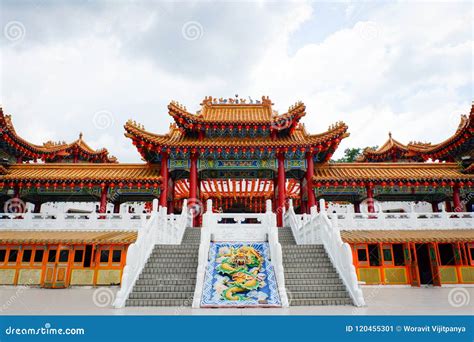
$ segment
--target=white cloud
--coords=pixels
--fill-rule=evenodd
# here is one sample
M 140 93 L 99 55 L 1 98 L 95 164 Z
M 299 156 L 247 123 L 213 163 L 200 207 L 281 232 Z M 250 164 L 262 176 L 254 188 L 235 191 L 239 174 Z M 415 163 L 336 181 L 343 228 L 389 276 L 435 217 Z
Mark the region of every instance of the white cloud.
M 323 39 L 316 39 L 318 19 L 326 12 L 320 3 L 295 2 L 279 3 L 179 3 L 122 2 L 118 5 L 107 3 L 87 7 L 71 6 L 37 8 L 6 6 L 1 22 L 20 19 L 27 29 L 24 41 L 13 45 L 1 37 L 1 100 L 5 110 L 12 114 L 18 133 L 35 143 L 50 140 L 74 140 L 82 130 L 87 143 L 97 148 L 105 146 L 123 162 L 139 160 L 139 155 L 128 139 L 124 138 L 122 126 L 130 117 L 144 124 L 149 131 L 166 133 L 170 121 L 166 106 L 171 99 L 178 100 L 194 111 L 204 96 L 232 96 L 236 93 L 255 98 L 269 94 L 280 112 L 299 99 L 307 104 L 308 115 L 304 120 L 309 131 L 316 133 L 326 130 L 329 124 L 342 120 L 346 122 L 352 135 L 341 144 L 339 155 L 346 146 L 382 145 L 390 129 L 396 138 L 404 142 L 415 139 L 437 142 L 451 135 L 458 124 L 458 115 L 469 110 L 472 94 L 466 90 L 472 87 L 472 43 L 469 4 L 421 3 L 401 3 L 372 6 L 350 3 L 332 21 L 340 23 L 338 28 Z M 188 21 L 199 21 L 204 31 L 201 38 L 194 41 L 183 39 L 181 26 Z M 106 110 L 112 113 L 114 124 L 106 129 L 96 129 L 92 120 L 96 111 Z M 294 38 L 304 36 L 303 43 L 290 49 Z
M 303 46 L 292 56 L 282 52 L 283 46 L 277 46 L 260 62 L 253 75 L 254 89 L 261 89 L 284 102 L 290 101 L 297 96 L 307 104 L 306 126 L 312 131 L 321 132 L 332 122 L 343 119 L 348 125 L 352 136 L 343 142 L 338 155 L 348 146 L 356 147 L 379 145 L 385 142 L 389 129 L 400 141 L 420 140 L 441 141 L 453 133 L 459 122 L 459 114 L 469 112 L 471 94 L 462 93 L 461 88 L 471 86 L 472 38 L 469 34 L 470 16 L 468 4 L 414 4 L 400 3 L 386 6 L 367 14 L 370 20 L 356 23 L 348 29 L 342 29 L 330 35 L 322 42 Z

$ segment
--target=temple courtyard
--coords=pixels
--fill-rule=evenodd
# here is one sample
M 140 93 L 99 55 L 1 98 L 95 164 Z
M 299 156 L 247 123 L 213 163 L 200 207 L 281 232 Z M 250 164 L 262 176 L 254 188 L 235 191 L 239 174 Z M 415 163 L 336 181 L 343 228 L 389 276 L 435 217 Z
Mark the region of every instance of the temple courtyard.
M 241 309 L 237 308 L 215 309 L 192 309 L 188 306 L 178 307 L 129 307 L 118 309 L 112 308 L 112 302 L 118 289 L 117 287 L 83 288 L 74 287 L 65 289 L 47 289 L 5 286 L 0 288 L 0 315 L 472 315 L 474 311 L 474 287 L 469 286 L 457 287 L 390 287 L 366 286 L 362 287 L 367 306 L 358 308 L 354 306 L 314 306 L 282 308 L 249 308 Z

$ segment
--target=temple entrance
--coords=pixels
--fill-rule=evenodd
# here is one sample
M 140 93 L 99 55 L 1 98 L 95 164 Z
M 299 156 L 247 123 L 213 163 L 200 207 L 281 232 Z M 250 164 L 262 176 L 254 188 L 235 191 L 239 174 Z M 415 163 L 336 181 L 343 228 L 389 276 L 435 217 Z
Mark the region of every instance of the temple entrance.
M 429 249 L 427 244 L 416 244 L 415 247 L 416 252 L 417 262 L 419 273 L 420 284 L 429 285 L 433 285 L 433 276 L 430 257 L 429 253 Z
M 67 279 L 69 264 L 69 248 L 60 248 L 57 246 L 50 246 L 47 252 L 47 262 L 45 268 L 44 276 L 43 287 L 48 288 L 63 288 L 68 286 L 68 279 Z
M 208 199 L 212 199 L 213 208 L 213 212 L 228 213 L 264 213 L 266 209 L 266 200 L 272 200 L 273 208 L 276 208 L 276 194 L 277 190 L 273 179 L 267 178 L 207 178 L 199 181 L 199 200 L 203 206 Z M 182 208 L 183 200 L 189 198 L 189 181 L 186 179 L 179 179 L 174 182 L 174 187 L 170 190 L 174 193 L 173 204 L 174 211 L 179 212 Z M 287 200 L 292 198 L 294 207 L 299 207 L 301 203 L 301 189 L 299 180 L 289 178 L 286 182 L 285 196 Z

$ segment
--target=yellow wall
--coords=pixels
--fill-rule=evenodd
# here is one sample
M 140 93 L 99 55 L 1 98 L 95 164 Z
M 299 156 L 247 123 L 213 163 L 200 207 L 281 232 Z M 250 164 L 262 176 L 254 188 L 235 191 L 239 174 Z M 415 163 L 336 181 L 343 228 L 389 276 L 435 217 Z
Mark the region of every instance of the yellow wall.
M 403 268 L 384 268 L 383 272 L 384 270 L 385 283 L 390 284 L 407 284 L 407 277 L 406 270 L 403 266 Z
M 357 274 L 358 272 L 358 277 L 359 281 L 363 281 L 367 284 L 377 284 L 381 283 L 380 273 L 378 268 L 359 268 Z
M 462 280 L 465 283 L 474 283 L 474 267 L 470 266 L 466 266 L 464 267 L 460 267 Z
M 20 269 L 17 284 L 20 285 L 39 285 L 41 281 L 41 276 L 42 270 L 40 269 Z
M 97 285 L 105 285 L 116 284 L 120 284 L 121 278 L 121 270 L 98 270 L 97 283 Z
M 16 269 L 0 269 L 0 284 L 3 285 L 10 285 L 14 284 Z
M 453 283 L 458 283 L 458 279 L 455 266 L 440 266 L 439 268 L 439 272 L 441 283 L 448 283 L 446 284 Z
M 94 274 L 94 270 L 73 269 L 71 272 L 70 285 L 93 285 Z

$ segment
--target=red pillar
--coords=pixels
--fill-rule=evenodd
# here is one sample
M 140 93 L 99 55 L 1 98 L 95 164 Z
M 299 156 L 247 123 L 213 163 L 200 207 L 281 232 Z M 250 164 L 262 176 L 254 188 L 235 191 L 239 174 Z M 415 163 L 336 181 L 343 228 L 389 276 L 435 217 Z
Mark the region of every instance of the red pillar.
M 369 213 L 373 213 L 375 212 L 374 205 L 373 192 L 373 188 L 369 186 L 368 185 L 366 189 L 367 193 L 367 201 L 368 211 Z
M 167 206 L 168 184 L 168 154 L 166 153 L 162 153 L 161 158 L 161 172 L 162 184 L 160 196 L 159 204 L 162 208 Z
M 438 203 L 436 202 L 431 202 L 432 210 L 433 213 L 439 212 L 438 205 Z
M 120 213 L 120 204 L 119 202 L 115 202 L 114 204 L 113 213 L 117 213 L 116 214 Z
M 169 187 L 168 191 L 170 194 L 170 199 L 167 204 L 168 212 L 168 214 L 170 214 L 174 213 L 174 204 L 175 190 L 174 181 L 169 177 L 168 176 L 169 180 L 170 188 Z M 168 174 L 169 176 L 169 173 Z
M 41 212 L 41 208 L 42 204 L 41 202 L 38 202 L 34 204 L 33 214 L 34 213 L 39 213 Z
M 193 227 L 197 227 L 199 223 L 199 216 L 202 209 L 196 207 L 201 204 L 198 199 L 198 177 L 197 164 L 198 156 L 194 152 L 191 156 L 190 174 L 189 183 L 189 196 L 188 205 L 192 208 L 198 208 L 195 210 L 199 210 L 199 213 L 194 212 L 193 217 Z
M 107 199 L 108 185 L 104 184 L 102 184 L 102 187 L 100 200 L 99 213 L 106 213 L 107 203 Z
M 306 182 L 307 180 L 307 195 L 308 199 L 307 204 L 307 211 L 309 214 L 310 208 L 314 206 L 316 202 L 313 188 L 313 184 L 312 180 L 314 173 L 314 168 L 313 153 L 307 153 L 306 159 L 307 161 Z
M 354 205 L 354 212 L 356 213 L 360 213 L 360 202 L 356 201 L 353 205 Z
M 452 207 L 451 202 L 448 198 L 445 202 L 445 206 L 446 212 L 452 212 Z
M 301 179 L 300 182 L 300 213 L 302 214 L 307 213 L 307 202 L 308 201 L 304 200 L 304 190 L 305 190 L 303 186 L 303 179 Z
M 453 187 L 453 207 L 454 205 L 453 211 L 456 212 L 460 212 L 464 211 L 460 196 L 460 188 L 458 184 L 455 184 Z
M 277 226 L 282 228 L 283 224 L 283 211 L 285 207 L 286 197 L 286 187 L 285 170 L 284 165 L 285 159 L 284 154 L 279 154 L 278 157 L 278 197 L 277 220 Z

